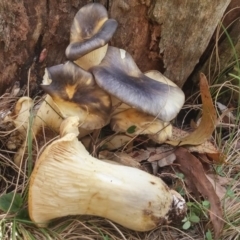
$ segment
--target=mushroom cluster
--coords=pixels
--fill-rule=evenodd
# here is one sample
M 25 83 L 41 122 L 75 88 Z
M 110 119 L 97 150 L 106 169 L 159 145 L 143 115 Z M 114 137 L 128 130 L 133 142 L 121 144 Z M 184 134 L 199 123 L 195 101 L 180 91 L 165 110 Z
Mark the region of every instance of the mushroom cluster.
M 168 188 L 160 179 L 141 170 L 101 161 L 92 157 L 78 139 L 95 129 L 100 129 L 109 123 L 113 130 L 131 135 L 145 134 L 160 144 L 172 135 L 172 127 L 170 121 L 174 119 L 184 104 L 185 97 L 181 89 L 155 69 L 146 73 L 142 73 L 129 53 L 122 49 L 107 45 L 117 28 L 116 20 L 108 18 L 107 10 L 99 3 L 89 3 L 80 9 L 73 20 L 70 36 L 70 42 L 65 52 L 68 59 L 66 63 L 46 68 L 45 73 L 41 87 L 47 94 L 44 101 L 36 112 L 32 128 L 34 136 L 43 127 L 50 127 L 60 134 L 60 139 L 54 141 L 44 149 L 36 163 L 30 182 L 29 195 L 29 209 L 31 218 L 38 226 L 45 226 L 51 220 L 57 217 L 76 214 L 90 214 L 108 218 L 131 229 L 141 231 L 151 230 L 160 223 L 182 216 L 186 213 L 185 202 L 178 194 Z M 127 133 L 127 129 L 134 125 L 136 130 L 132 133 Z M 15 163 L 20 164 L 19 153 L 15 156 Z

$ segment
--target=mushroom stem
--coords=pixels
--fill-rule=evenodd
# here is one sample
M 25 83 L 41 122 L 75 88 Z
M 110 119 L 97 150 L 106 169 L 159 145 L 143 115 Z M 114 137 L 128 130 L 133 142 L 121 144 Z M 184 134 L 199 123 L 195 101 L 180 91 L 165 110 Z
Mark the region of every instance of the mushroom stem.
M 37 225 L 42 227 L 46 226 L 52 219 L 69 215 L 75 215 L 79 214 L 100 216 L 107 218 L 128 228 L 138 231 L 147 231 L 152 229 L 164 222 L 171 221 L 172 212 L 176 212 L 178 216 L 186 213 L 185 202 L 182 198 L 173 194 L 161 179 L 138 169 L 104 162 L 92 157 L 77 138 L 78 134 L 78 117 L 70 117 L 64 121 L 61 127 L 61 138 L 50 144 L 43 152 L 38 160 L 31 177 L 29 193 L 29 209 L 30 217 Z M 176 199 L 181 203 L 175 208 Z
M 25 140 L 29 126 L 29 118 L 31 115 L 31 109 L 33 106 L 33 102 L 31 98 L 27 97 L 21 97 L 17 102 L 12 112 L 7 115 L 4 119 L 4 122 L 12 122 L 15 128 L 7 142 L 7 148 L 11 150 L 14 150 L 18 148 L 21 143 Z
M 8 141 L 7 146 L 10 149 L 14 149 L 19 148 L 14 156 L 14 163 L 18 166 L 20 166 L 25 152 L 26 151 L 28 142 L 27 137 L 27 130 L 29 126 L 32 130 L 32 137 L 35 138 L 39 135 L 42 135 L 41 130 L 46 134 L 46 129 L 51 129 L 51 137 L 53 133 L 57 136 L 60 131 L 60 126 L 64 118 L 61 114 L 57 106 L 54 102 L 50 95 L 47 94 L 44 99 L 41 103 L 38 109 L 33 109 L 32 118 L 33 116 L 33 123 L 31 127 L 29 124 L 30 110 L 33 106 L 33 100 L 28 97 L 23 97 L 19 99 L 12 113 L 6 117 L 5 121 L 11 121 L 14 125 L 18 131 L 16 135 L 15 131 Z M 78 138 L 82 138 L 93 131 L 87 129 L 79 128 L 80 133 Z
M 40 129 L 44 127 L 48 127 L 50 128 L 57 133 L 59 132 L 60 126 L 63 120 L 63 118 L 60 112 L 60 111 L 54 102 L 50 95 L 47 94 L 44 99 L 39 108 L 37 111 L 32 128 L 34 135 L 36 135 Z

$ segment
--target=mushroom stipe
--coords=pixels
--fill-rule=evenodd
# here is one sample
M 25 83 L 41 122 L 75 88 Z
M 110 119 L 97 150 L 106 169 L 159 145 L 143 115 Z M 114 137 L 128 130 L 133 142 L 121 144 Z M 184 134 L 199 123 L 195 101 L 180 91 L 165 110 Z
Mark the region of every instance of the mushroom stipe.
M 29 192 L 29 211 L 30 217 L 39 227 L 46 227 L 51 220 L 65 216 L 82 214 L 100 216 L 111 220 L 133 230 L 140 231 L 147 231 L 153 229 L 163 223 L 182 218 L 186 212 L 186 204 L 184 200 L 177 192 L 170 190 L 167 186 L 161 179 L 139 169 L 113 164 L 98 160 L 90 155 L 82 144 L 77 138 L 79 121 L 79 117 L 70 117 L 62 122 L 60 134 L 61 138 L 51 143 L 42 153 L 38 159 L 30 179 Z

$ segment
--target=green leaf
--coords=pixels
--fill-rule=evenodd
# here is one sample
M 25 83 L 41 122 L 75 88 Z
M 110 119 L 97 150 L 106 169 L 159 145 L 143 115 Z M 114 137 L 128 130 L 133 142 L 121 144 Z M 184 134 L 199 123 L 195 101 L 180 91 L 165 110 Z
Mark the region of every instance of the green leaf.
M 208 229 L 208 231 L 206 233 L 206 239 L 209 240 L 213 240 L 211 231 Z
M 177 177 L 183 180 L 185 177 L 183 173 L 181 173 L 177 172 L 176 175 Z
M 11 193 L 5 194 L 0 197 L 0 209 L 4 211 L 5 212 L 15 213 L 19 211 L 23 203 L 23 200 L 20 194 L 12 192 Z
M 193 214 L 189 217 L 189 221 L 194 222 L 192 223 L 196 223 L 200 222 L 200 219 L 197 215 Z
M 132 126 L 131 126 L 127 129 L 127 133 L 132 134 L 136 131 L 136 126 L 134 125 Z
M 16 216 L 17 219 L 26 220 L 30 220 L 29 213 L 28 214 L 28 209 L 27 208 L 23 208 L 25 209 L 21 209 L 20 212 L 19 210 Z
M 108 235 L 104 235 L 106 236 L 103 236 L 103 240 L 110 240 L 110 239 Z
M 233 190 L 229 188 L 228 190 L 227 188 L 227 193 L 226 193 L 228 197 L 233 198 L 235 197 L 235 194 Z
M 191 207 L 195 204 L 192 202 L 188 202 L 186 203 L 188 207 Z
M 185 230 L 189 229 L 191 226 L 191 222 L 190 221 L 186 221 L 183 225 L 182 228 Z
M 210 202 L 206 200 L 204 200 L 203 202 L 202 200 L 202 204 L 205 208 L 209 208 L 210 206 Z

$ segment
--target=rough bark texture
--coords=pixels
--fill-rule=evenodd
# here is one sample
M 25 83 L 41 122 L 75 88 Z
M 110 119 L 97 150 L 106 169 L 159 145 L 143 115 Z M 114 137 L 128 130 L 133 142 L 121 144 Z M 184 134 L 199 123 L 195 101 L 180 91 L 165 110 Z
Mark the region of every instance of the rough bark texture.
M 111 42 L 115 46 L 122 48 L 128 51 L 133 57 L 141 71 L 145 72 L 146 71 L 154 69 L 159 70 L 163 70 L 163 65 L 161 57 L 159 54 L 159 48 L 158 43 L 160 38 L 161 30 L 161 26 L 157 24 L 150 21 L 147 15 L 149 6 L 150 6 L 150 1 L 131 0 L 132 1 L 122 0 L 113 0 L 109 11 L 111 17 L 117 20 L 119 24 L 118 29 Z
M 182 86 L 193 70 L 199 59 L 208 45 L 214 31 L 229 4 L 230 0 L 218 0 L 192 1 L 184 0 L 170 1 L 156 0 L 154 4 L 152 4 L 148 15 L 154 20 L 160 24 L 162 24 L 162 28 L 160 44 L 160 50 L 163 55 L 163 59 L 166 70 L 164 74 L 180 86 Z
M 80 7 L 91 1 L 92 0 L 83 0 L 79 1 L 75 0 L 68 1 L 62 0 L 43 0 L 39 1 L 31 0 L 1 0 L 0 3 L 0 85 L 0 94 L 1 94 L 16 81 L 20 81 L 21 85 L 27 82 L 28 71 L 31 66 L 31 83 L 33 83 L 41 80 L 42 69 L 47 65 L 51 65 L 59 63 L 65 60 L 65 49 L 68 43 L 70 27 L 74 16 Z M 48 53 L 44 62 L 40 63 L 39 58 L 41 52 L 45 47 Z
M 165 75 L 181 86 L 193 70 L 195 66 L 206 47 L 220 19 L 230 0 L 199 1 L 193 2 L 185 0 L 181 1 L 146 0 L 100 0 L 94 2 L 99 2 L 103 4 L 108 8 L 110 17 L 115 18 L 119 23 L 119 27 L 110 44 L 125 49 L 132 55 L 140 69 L 144 72 L 153 69 L 164 71 L 163 64 L 166 68 Z M 0 95 L 4 93 L 8 87 L 12 86 L 14 82 L 19 81 L 23 85 L 27 82 L 29 69 L 31 68 L 30 91 L 35 88 L 41 81 L 44 67 L 60 63 L 65 61 L 65 49 L 69 41 L 69 36 L 70 26 L 75 15 L 79 8 L 94 0 L 43 0 L 39 1 L 29 0 L 0 0 Z M 41 53 L 44 48 L 45 50 L 46 57 Z M 155 21 L 150 20 L 150 16 Z
M 224 16 L 222 26 L 223 24 L 224 28 L 220 25 L 213 37 L 211 45 L 213 50 L 212 55 L 208 54 L 207 59 L 204 60 L 204 64 L 200 67 L 200 71 L 204 72 L 207 76 L 210 81 L 214 81 L 217 76 L 219 76 L 220 72 L 227 68 L 232 69 L 237 56 L 240 56 L 240 19 L 239 21 L 240 15 L 240 0 L 232 0 L 228 7 Z M 225 37 L 227 33 L 230 38 Z

